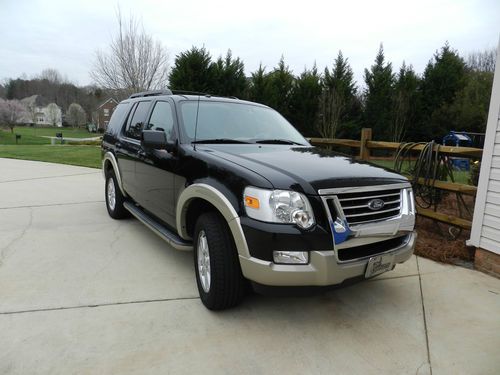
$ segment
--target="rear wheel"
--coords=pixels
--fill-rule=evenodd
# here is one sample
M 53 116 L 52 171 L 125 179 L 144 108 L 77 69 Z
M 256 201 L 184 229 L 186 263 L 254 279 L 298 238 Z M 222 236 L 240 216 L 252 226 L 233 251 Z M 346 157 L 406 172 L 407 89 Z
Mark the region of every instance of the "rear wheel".
M 245 281 L 241 272 L 237 251 L 226 221 L 218 213 L 210 212 L 201 215 L 196 223 L 194 237 L 194 261 L 197 285 L 202 302 L 209 310 L 221 310 L 235 306 L 240 303 L 244 296 Z
M 106 173 L 105 191 L 105 195 L 106 205 L 108 213 L 112 218 L 117 219 L 121 219 L 129 217 L 129 212 L 125 208 L 123 204 L 125 199 L 117 183 L 117 180 L 113 170 Z

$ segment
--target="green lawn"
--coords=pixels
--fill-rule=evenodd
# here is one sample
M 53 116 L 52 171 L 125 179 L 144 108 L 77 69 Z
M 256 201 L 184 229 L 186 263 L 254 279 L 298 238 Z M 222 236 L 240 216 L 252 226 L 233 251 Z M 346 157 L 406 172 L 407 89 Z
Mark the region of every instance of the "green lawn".
M 18 141 L 18 145 L 37 145 L 50 144 L 50 139 L 37 136 L 27 135 L 22 134 L 20 139 Z M 4 131 L 0 129 L 0 145 L 16 145 L 15 134 L 11 134 L 10 132 Z
M 0 157 L 9 158 L 41 161 L 90 167 L 97 168 L 101 168 L 101 163 L 100 146 L 94 146 L 60 145 L 4 145 L 0 144 Z
M 31 127 L 21 126 L 14 128 L 14 132 L 23 136 L 36 136 L 40 137 L 45 136 L 55 136 L 56 133 L 63 133 L 63 137 L 80 138 L 86 138 L 99 136 L 99 134 L 91 133 L 84 129 L 77 129 L 62 127 Z
M 454 170 L 453 173 L 454 179 L 456 183 L 469 184 L 470 172 L 468 171 L 458 171 Z M 377 165 L 387 168 L 392 169 L 394 168 L 394 161 L 390 160 L 371 160 L 370 162 Z M 405 161 L 403 165 L 403 172 L 408 169 L 408 162 Z M 451 181 L 450 179 L 447 180 Z
M 55 127 L 41 128 L 20 126 L 14 128 L 14 133 L 10 133 L 10 129 L 0 129 L 0 145 L 9 145 L 16 144 L 15 134 L 22 135 L 18 142 L 19 145 L 35 145 L 50 144 L 51 140 L 44 137 L 49 136 L 54 137 L 58 133 L 63 132 L 63 137 L 70 138 L 86 138 L 99 136 L 98 134 L 89 132 L 83 129 L 61 128 Z

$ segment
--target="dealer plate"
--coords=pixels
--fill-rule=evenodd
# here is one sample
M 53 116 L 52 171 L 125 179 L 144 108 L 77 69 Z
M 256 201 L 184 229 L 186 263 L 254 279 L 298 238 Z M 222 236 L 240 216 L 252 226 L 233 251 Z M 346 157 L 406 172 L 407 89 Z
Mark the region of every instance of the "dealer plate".
M 394 254 L 385 254 L 387 255 L 382 255 L 371 257 L 368 262 L 365 274 L 366 278 L 372 277 L 385 272 L 392 270 L 394 266 Z

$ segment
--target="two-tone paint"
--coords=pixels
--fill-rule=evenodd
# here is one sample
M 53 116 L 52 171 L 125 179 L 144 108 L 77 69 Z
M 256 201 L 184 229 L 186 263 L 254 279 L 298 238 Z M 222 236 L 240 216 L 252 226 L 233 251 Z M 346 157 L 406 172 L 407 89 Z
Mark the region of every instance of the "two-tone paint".
M 192 241 L 196 211 L 194 207 L 217 210 L 226 220 L 238 250 L 242 271 L 245 277 L 258 283 L 270 285 L 326 285 L 339 283 L 346 279 L 363 274 L 368 259 L 358 259 L 342 264 L 338 259 L 333 239 L 331 218 L 325 208 L 324 196 L 337 189 L 382 186 L 410 186 L 405 178 L 393 172 L 309 145 L 301 146 L 257 144 L 193 144 L 186 139 L 177 107 L 186 100 L 240 101 L 236 99 L 175 95 L 128 99 L 120 104 L 121 110 L 116 111 L 103 138 L 102 149 L 104 174 L 111 169 L 115 171 L 119 187 L 126 197 L 156 221 L 184 241 Z M 250 218 L 244 213 L 243 190 L 248 186 L 270 189 L 281 189 L 298 191 L 306 195 L 313 209 L 316 223 L 311 229 L 304 230 L 294 225 L 261 222 Z M 143 149 L 139 140 L 128 138 L 123 131 L 130 109 L 137 100 L 150 102 L 150 112 L 157 100 L 168 101 L 174 110 L 174 135 L 172 151 Z M 367 237 L 363 243 L 376 242 L 399 235 L 405 235 L 406 240 L 399 247 L 386 250 L 394 253 L 397 264 L 411 257 L 415 243 L 411 214 L 407 226 L 400 227 L 393 233 L 377 233 Z M 272 250 L 309 251 L 311 261 L 306 265 L 279 265 L 272 262 Z M 177 247 L 184 250 L 186 245 Z M 169 242 L 175 247 L 175 241 Z

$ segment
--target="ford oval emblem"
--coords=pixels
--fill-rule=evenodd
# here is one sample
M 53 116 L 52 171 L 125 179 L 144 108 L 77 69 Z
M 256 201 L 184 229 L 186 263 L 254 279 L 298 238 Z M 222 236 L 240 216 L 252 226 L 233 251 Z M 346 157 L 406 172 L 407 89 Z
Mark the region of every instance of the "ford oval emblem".
M 373 199 L 368 202 L 368 208 L 374 211 L 380 210 L 381 209 L 385 206 L 385 202 L 381 199 Z

